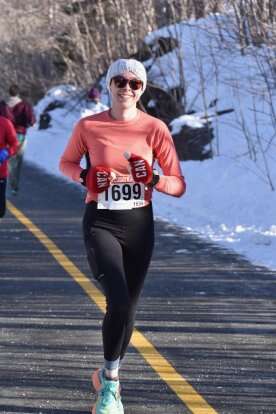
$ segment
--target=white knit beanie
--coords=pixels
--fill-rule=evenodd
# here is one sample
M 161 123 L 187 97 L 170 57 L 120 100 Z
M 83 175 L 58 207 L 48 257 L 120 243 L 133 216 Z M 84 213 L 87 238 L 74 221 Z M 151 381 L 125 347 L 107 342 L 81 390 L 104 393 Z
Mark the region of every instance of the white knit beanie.
M 112 78 L 116 76 L 121 75 L 125 72 L 132 72 L 137 78 L 143 82 L 142 92 L 144 92 L 146 88 L 147 80 L 147 74 L 144 65 L 140 62 L 134 59 L 118 59 L 111 64 L 107 72 L 106 78 L 106 82 L 107 88 L 110 92 L 110 83 Z

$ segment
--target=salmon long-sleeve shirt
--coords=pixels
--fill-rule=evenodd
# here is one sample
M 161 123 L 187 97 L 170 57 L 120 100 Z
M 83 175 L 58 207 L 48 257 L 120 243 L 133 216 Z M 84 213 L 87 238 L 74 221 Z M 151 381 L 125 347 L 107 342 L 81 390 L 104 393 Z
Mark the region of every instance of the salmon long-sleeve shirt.
M 129 182 L 133 181 L 132 177 L 129 171 L 129 164 L 124 155 L 125 152 L 132 153 L 146 159 L 151 166 L 157 161 L 163 172 L 158 183 L 154 188 L 158 191 L 174 196 L 179 197 L 185 192 L 186 186 L 174 144 L 170 133 L 167 127 L 162 121 L 147 114 L 139 110 L 136 117 L 132 120 L 128 121 L 124 121 L 114 120 L 107 111 L 81 119 L 74 128 L 72 135 L 62 156 L 60 162 L 60 170 L 74 181 L 79 181 L 81 170 L 80 161 L 84 154 L 88 152 L 92 166 L 102 166 L 109 167 L 116 175 L 118 182 Z M 88 191 L 86 199 L 86 204 L 93 200 L 97 201 L 98 194 Z M 151 189 L 146 186 L 145 199 L 150 202 L 152 193 Z

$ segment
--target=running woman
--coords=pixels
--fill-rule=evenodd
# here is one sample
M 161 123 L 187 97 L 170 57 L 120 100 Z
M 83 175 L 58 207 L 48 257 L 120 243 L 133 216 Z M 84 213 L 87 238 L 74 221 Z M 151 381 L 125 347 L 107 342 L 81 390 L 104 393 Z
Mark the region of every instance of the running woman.
M 186 187 L 170 132 L 163 122 L 139 110 L 137 104 L 146 87 L 147 77 L 143 64 L 133 59 L 119 59 L 111 64 L 107 73 L 106 80 L 112 103 L 110 110 L 81 119 L 76 126 L 60 161 L 60 170 L 74 181 L 78 181 L 87 187 L 86 207 L 83 219 L 83 231 L 88 260 L 93 274 L 101 286 L 106 298 L 106 313 L 103 320 L 102 330 L 104 358 L 103 368 L 95 371 L 92 376 L 92 383 L 98 395 L 97 401 L 93 409 L 93 414 L 123 414 L 124 411 L 120 395 L 119 368 L 128 346 L 133 330 L 137 305 L 152 255 L 154 240 L 154 226 L 151 200 L 153 189 L 178 198 L 184 194 Z M 88 151 L 92 165 L 88 170 L 80 168 L 80 160 Z M 160 165 L 163 175 L 159 175 L 152 169 L 155 161 Z

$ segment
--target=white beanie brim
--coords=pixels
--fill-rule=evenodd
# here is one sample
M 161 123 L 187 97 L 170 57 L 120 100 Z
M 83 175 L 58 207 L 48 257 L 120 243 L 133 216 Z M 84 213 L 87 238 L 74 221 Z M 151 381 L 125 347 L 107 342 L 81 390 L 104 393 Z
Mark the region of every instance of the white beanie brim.
M 111 64 L 107 72 L 106 79 L 106 85 L 108 90 L 110 91 L 110 85 L 112 78 L 116 76 L 121 75 L 125 72 L 131 72 L 139 79 L 143 82 L 142 92 L 144 92 L 146 88 L 147 80 L 147 74 L 144 65 L 140 62 L 134 59 L 118 59 Z

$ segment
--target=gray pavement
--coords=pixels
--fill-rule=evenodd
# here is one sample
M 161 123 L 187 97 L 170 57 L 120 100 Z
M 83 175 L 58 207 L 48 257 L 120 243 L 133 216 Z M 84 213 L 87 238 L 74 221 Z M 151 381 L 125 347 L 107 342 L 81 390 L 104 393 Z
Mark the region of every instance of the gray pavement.
M 276 274 L 263 267 L 256 267 L 240 256 L 200 239 L 196 236 L 167 223 L 158 221 L 156 225 L 156 243 L 154 255 L 139 308 L 136 326 L 208 402 L 218 414 L 276 414 L 276 299 Z M 101 364 L 101 325 L 102 313 L 35 237 L 9 213 L 0 224 L 0 333 L 0 413 L 82 414 L 88 413 L 95 397 L 91 390 L 90 373 Z M 86 275 L 90 276 L 81 235 L 81 219 L 84 206 L 84 194 L 77 187 L 28 165 L 24 165 L 22 187 L 18 196 L 11 198 L 11 202 L 37 225 Z M 121 373 L 125 414 L 158 413 L 186 414 L 190 412 L 178 398 L 147 364 L 138 352 L 131 347 Z

